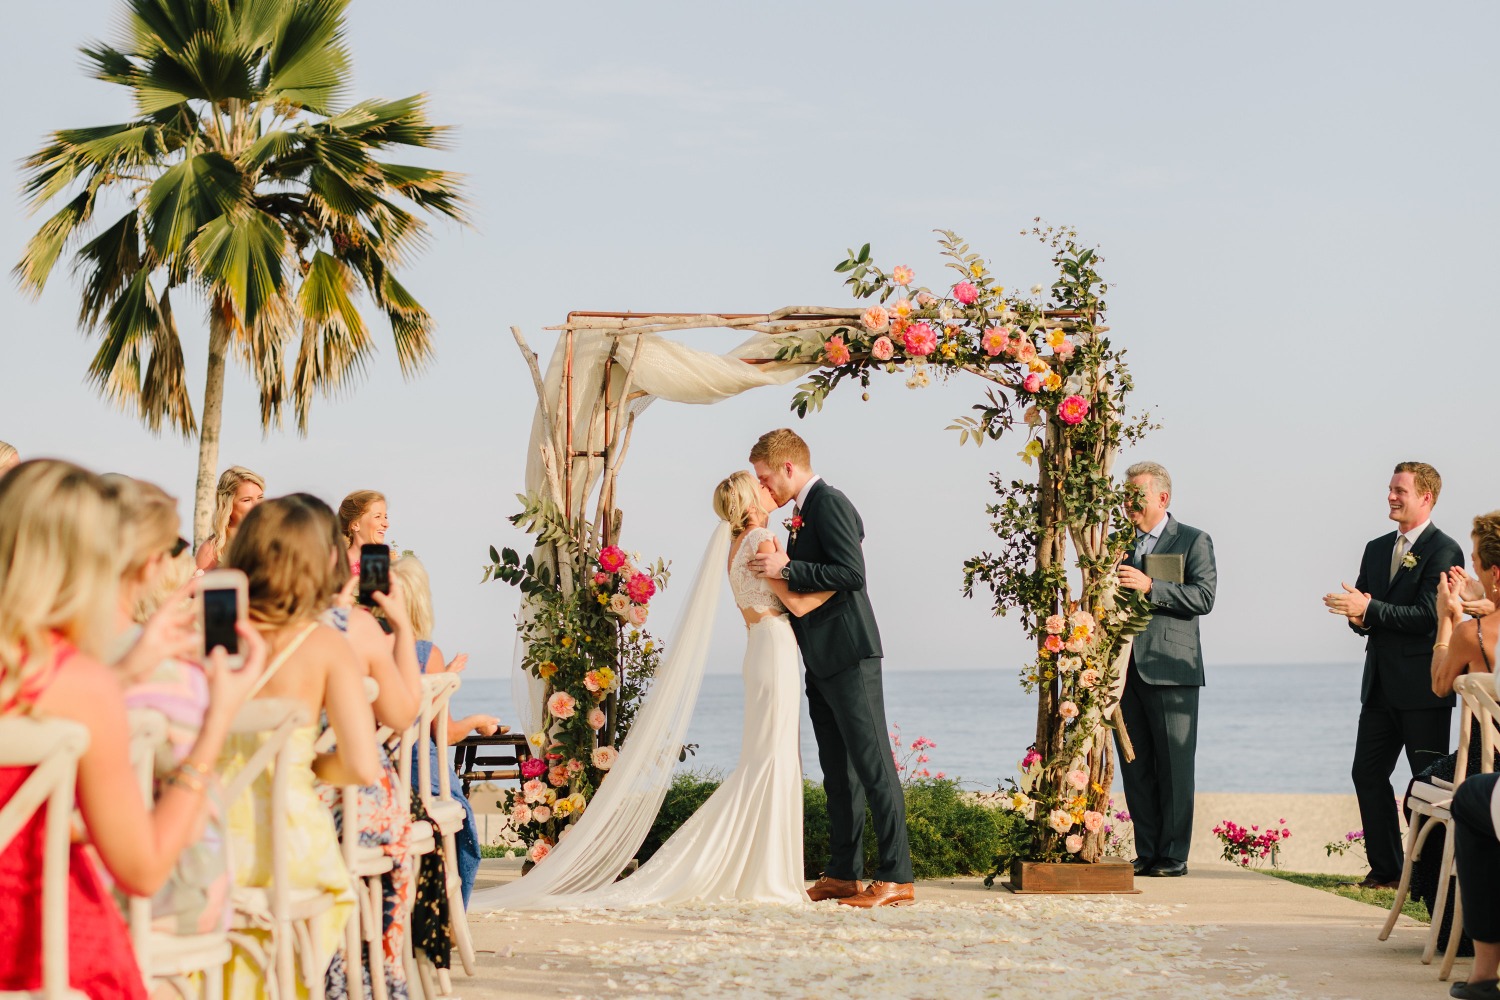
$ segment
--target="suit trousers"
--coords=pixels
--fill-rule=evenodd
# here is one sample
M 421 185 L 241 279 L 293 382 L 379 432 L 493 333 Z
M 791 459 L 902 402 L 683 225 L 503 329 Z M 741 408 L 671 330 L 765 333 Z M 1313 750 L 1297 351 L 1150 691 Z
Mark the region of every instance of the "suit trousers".
M 874 879 L 905 884 L 913 880 L 903 792 L 895 767 L 884 709 L 881 658 L 869 658 L 851 668 L 827 677 L 815 677 L 810 671 L 805 675 L 810 711 L 827 798 L 830 835 L 830 859 L 824 874 L 832 878 L 851 880 L 864 876 L 864 819 L 868 803 L 878 844 L 878 863 Z
M 1449 707 L 1403 710 L 1388 701 L 1377 676 L 1360 711 L 1351 775 L 1365 833 L 1365 848 L 1372 875 L 1380 881 L 1398 881 L 1403 867 L 1403 849 L 1394 790 L 1389 779 L 1403 748 L 1412 773 L 1416 775 L 1449 753 L 1453 709 Z
M 1137 857 L 1147 860 L 1187 862 L 1194 814 L 1194 775 L 1200 687 L 1156 684 L 1141 680 L 1132 655 L 1121 705 L 1124 722 L 1135 752 L 1135 760 L 1127 762 L 1120 752 L 1120 768 L 1133 829 Z

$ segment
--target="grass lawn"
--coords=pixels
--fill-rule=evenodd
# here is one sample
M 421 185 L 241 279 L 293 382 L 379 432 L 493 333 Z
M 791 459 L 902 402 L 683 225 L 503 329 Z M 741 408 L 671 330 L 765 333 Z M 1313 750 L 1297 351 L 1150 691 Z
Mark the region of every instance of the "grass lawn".
M 1395 891 L 1387 889 L 1364 889 L 1342 884 L 1351 881 L 1353 876 L 1311 873 L 1290 872 L 1271 869 L 1260 869 L 1263 873 L 1301 885 L 1330 892 L 1340 896 L 1369 904 L 1388 911 L 1394 901 Z M 1402 909 L 1405 915 L 1425 924 L 1430 922 L 1430 916 L 1422 903 L 1409 897 Z

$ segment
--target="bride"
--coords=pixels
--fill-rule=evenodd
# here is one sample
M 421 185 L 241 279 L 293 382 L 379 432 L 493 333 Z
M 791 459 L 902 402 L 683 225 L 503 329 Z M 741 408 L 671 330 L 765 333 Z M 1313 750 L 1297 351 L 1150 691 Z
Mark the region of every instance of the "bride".
M 752 554 L 772 552 L 779 543 L 766 525 L 775 501 L 750 473 L 740 470 L 718 484 L 712 500 L 721 521 L 692 588 L 681 624 L 621 754 L 582 817 L 534 871 L 509 885 L 474 893 L 470 910 L 611 907 L 723 900 L 806 903 L 803 872 L 802 780 L 799 741 L 800 703 L 798 649 L 786 612 L 802 616 L 826 601 L 831 593 L 792 593 L 784 581 L 756 577 L 747 567 Z M 739 764 L 701 808 L 630 878 L 614 881 L 646 837 L 665 794 L 697 693 L 722 576 L 718 567 L 726 565 L 732 593 L 747 627 L 743 737 Z

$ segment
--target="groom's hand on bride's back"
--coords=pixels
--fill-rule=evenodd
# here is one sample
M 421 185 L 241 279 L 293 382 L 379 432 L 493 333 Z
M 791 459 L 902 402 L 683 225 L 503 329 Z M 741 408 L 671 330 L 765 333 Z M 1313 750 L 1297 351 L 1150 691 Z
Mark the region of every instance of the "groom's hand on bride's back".
M 779 578 L 782 568 L 790 562 L 789 556 L 782 548 L 778 539 L 773 536 L 771 540 L 774 547 L 770 552 L 758 552 L 751 557 L 749 564 L 752 573 L 765 578 Z

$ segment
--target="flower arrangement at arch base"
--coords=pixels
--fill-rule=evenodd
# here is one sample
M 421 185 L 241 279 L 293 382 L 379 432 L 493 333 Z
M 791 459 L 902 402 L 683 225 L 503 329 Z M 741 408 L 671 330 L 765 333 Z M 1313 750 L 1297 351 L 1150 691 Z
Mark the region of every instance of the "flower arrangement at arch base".
M 529 557 L 523 562 L 512 549 L 497 554 L 485 576 L 513 583 L 528 596 L 528 612 L 517 628 L 526 648 L 523 667 L 546 684 L 541 731 L 527 736 L 534 756 L 521 763 L 522 788 L 503 792 L 498 802 L 534 863 L 545 857 L 586 810 L 590 798 L 611 769 L 660 661 L 662 646 L 644 630 L 652 598 L 666 585 L 670 574 L 665 562 L 648 566 L 616 545 L 607 545 L 573 568 L 571 592 L 554 583 L 556 576 Z

